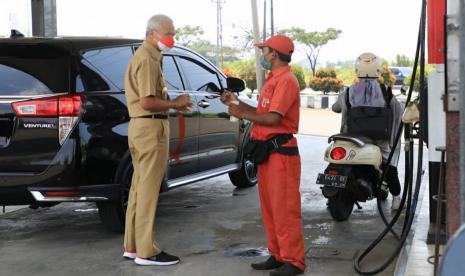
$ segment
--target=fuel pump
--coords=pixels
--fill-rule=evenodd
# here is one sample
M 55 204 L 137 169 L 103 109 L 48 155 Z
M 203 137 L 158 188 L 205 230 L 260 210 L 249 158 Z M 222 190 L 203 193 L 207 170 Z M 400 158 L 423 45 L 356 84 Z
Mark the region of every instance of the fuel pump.
M 389 223 L 382 210 L 380 200 L 378 199 L 378 209 L 382 219 L 386 227 L 380 234 L 354 261 L 354 267 L 355 271 L 362 275 L 374 275 L 386 269 L 396 258 L 400 252 L 407 238 L 411 228 L 415 214 L 418 201 L 423 170 L 422 166 L 423 160 L 424 127 L 425 117 L 423 112 L 419 112 L 419 122 L 405 120 L 399 126 L 397 131 L 395 145 L 396 145 L 401 136 L 403 129 L 405 137 L 405 172 L 404 185 L 400 207 L 397 211 Z M 422 8 L 419 27 L 418 40 L 412 76 L 405 106 L 405 111 L 411 102 L 412 94 L 418 66 L 420 70 L 420 94 L 426 91 L 425 74 L 425 42 L 426 20 L 426 0 L 422 0 Z M 362 270 L 361 264 L 366 257 L 382 240 L 390 231 L 399 242 L 392 253 L 380 267 L 367 271 Z M 405 215 L 402 229 L 400 236 L 393 228 L 403 211 L 403 207 L 406 203 Z M 414 145 L 414 140 L 418 140 L 417 160 L 416 161 L 417 167 L 415 181 L 414 185 L 414 158 L 415 154 Z M 424 95 L 415 101 L 419 103 L 419 110 L 424 110 L 424 105 L 426 101 Z M 388 167 L 383 170 L 382 178 L 378 181 L 380 186 L 385 177 Z M 389 164 L 394 152 L 393 148 L 387 163 Z

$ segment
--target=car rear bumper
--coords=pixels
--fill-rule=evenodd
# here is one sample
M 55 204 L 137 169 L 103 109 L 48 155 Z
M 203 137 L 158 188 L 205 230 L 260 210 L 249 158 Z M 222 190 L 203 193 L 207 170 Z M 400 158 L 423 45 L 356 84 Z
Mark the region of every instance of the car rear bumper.
M 20 186 L 16 187 L 0 188 L 0 205 L 18 205 L 38 203 L 49 203 L 72 202 L 87 202 L 110 201 L 117 201 L 120 197 L 120 189 L 118 184 L 106 184 L 102 185 L 96 185 L 72 187 L 34 187 Z

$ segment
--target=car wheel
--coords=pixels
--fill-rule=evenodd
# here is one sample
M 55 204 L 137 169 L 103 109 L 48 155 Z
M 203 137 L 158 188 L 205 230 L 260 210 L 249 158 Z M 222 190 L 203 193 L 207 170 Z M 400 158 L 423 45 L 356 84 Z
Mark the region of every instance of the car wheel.
M 125 223 L 125 215 L 127 207 L 133 171 L 133 167 L 131 162 L 128 162 L 124 167 L 121 177 L 118 181 L 120 184 L 120 194 L 118 202 L 97 202 L 100 217 L 105 227 L 110 231 L 120 233 L 124 233 Z
M 257 170 L 257 165 L 252 162 L 244 157 L 242 157 L 243 162 L 242 162 L 240 170 L 231 172 L 229 173 L 229 177 L 233 185 L 239 188 L 244 188 L 251 187 L 256 185 L 258 181 Z M 241 152 L 243 153 L 243 149 Z M 247 140 L 249 139 L 248 137 Z M 244 145 L 246 144 L 245 142 Z

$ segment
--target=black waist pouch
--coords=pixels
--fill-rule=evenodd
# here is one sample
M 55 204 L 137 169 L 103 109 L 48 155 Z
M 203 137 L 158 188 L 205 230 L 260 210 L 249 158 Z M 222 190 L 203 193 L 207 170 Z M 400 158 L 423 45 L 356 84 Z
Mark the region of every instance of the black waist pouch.
M 251 140 L 247 142 L 247 143 L 244 147 L 244 157 L 249 160 L 256 164 L 259 164 L 264 162 L 268 157 L 270 153 L 266 147 L 266 141 Z
M 265 141 L 253 140 L 249 140 L 244 147 L 244 157 L 249 160 L 256 164 L 260 164 L 266 161 L 271 153 L 278 152 L 287 155 L 299 155 L 297 147 L 289 148 L 280 147 L 289 141 L 293 136 L 292 134 L 280 134 L 275 136 L 270 139 Z

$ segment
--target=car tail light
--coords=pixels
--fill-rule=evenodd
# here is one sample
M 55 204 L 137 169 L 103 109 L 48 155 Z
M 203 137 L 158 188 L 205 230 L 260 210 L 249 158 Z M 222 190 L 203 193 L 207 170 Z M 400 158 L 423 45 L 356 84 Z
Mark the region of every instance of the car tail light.
M 83 98 L 80 96 L 66 96 L 62 97 L 59 97 L 58 108 L 59 117 L 60 116 L 79 116 L 82 110 L 83 105 Z
M 57 116 L 57 98 L 45 98 L 47 99 L 33 100 L 26 101 L 11 103 L 17 117 L 53 117 Z
M 346 155 L 346 150 L 344 148 L 340 147 L 333 148 L 330 154 L 331 158 L 335 160 L 339 160 L 343 159 Z
M 58 197 L 70 197 L 77 196 L 80 194 L 76 191 L 48 191 L 44 193 L 46 196 L 53 197 L 53 196 Z
M 335 175 L 338 175 L 340 173 L 336 170 L 329 170 L 328 169 L 327 174 Z
M 58 131 L 59 130 L 58 138 L 61 145 L 65 142 L 71 131 L 77 122 L 83 111 L 84 96 L 68 95 L 70 96 L 62 96 L 47 98 L 36 99 L 12 103 L 13 109 L 17 117 L 43 117 L 54 118 L 58 117 L 59 121 Z

